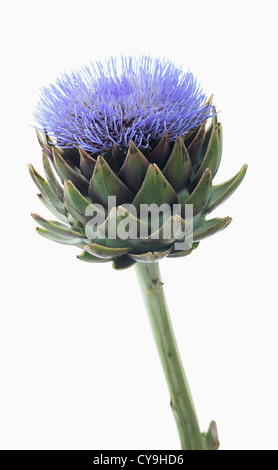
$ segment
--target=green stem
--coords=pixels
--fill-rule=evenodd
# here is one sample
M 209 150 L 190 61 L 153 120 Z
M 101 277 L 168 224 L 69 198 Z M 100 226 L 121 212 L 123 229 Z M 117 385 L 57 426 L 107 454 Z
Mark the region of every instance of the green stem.
M 154 337 L 169 389 L 171 400 L 171 406 L 176 422 L 181 443 L 182 450 L 205 450 L 204 440 L 200 432 L 199 426 L 191 395 L 182 364 L 169 315 L 160 275 L 159 267 L 158 263 L 144 263 L 138 262 L 135 266 L 145 303 L 148 313 Z

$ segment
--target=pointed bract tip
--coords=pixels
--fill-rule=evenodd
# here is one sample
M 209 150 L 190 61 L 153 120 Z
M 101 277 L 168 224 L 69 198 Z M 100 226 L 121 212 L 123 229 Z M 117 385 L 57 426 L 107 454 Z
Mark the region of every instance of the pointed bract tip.
M 163 135 L 162 140 L 168 140 L 168 134 L 167 127 Z
M 228 226 L 232 221 L 233 220 L 232 217 L 226 216 L 228 217 L 225 217 L 222 219 L 226 221 L 226 226 Z
M 101 165 L 103 165 L 105 162 L 105 160 L 102 155 L 99 155 L 96 160 L 96 164 Z
M 206 103 L 207 106 L 211 106 L 213 101 L 214 95 L 215 94 L 211 94 Z
M 137 151 L 137 147 L 133 141 L 134 140 L 130 140 L 129 145 L 129 149 L 134 150 L 136 149 Z
M 42 217 L 35 213 L 31 213 L 31 217 L 35 220 L 37 221 L 38 220 L 42 220 Z
M 41 145 L 42 139 L 41 135 L 37 128 L 35 128 L 35 129 L 36 135 L 39 142 Z

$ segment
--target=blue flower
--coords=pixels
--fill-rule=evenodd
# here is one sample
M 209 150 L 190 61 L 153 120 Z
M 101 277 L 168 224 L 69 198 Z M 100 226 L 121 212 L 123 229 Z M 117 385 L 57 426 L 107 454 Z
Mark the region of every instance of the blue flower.
M 137 147 L 148 148 L 151 140 L 161 139 L 167 129 L 169 141 L 173 141 L 180 135 L 185 135 L 213 114 L 213 110 L 195 77 L 190 72 L 184 73 L 181 68 L 177 68 L 172 62 L 143 56 L 139 58 L 122 58 L 120 65 L 115 58 L 110 58 L 104 66 L 99 62 L 62 76 L 48 88 L 43 88 L 42 95 L 35 114 L 38 123 L 61 148 L 81 147 L 89 153 L 107 152 L 115 144 L 122 149 L 126 149 L 132 139 Z

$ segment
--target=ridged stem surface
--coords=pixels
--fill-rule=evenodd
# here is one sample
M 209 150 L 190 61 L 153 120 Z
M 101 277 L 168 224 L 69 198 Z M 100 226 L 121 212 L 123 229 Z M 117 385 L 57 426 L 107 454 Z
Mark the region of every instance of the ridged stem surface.
M 182 450 L 205 450 L 205 446 L 203 438 L 200 432 L 199 426 L 194 406 L 188 384 L 182 364 L 175 337 L 169 315 L 160 274 L 158 263 L 144 263 L 138 262 L 135 266 L 149 318 L 153 334 L 169 389 L 171 400 L 171 406 L 176 422 L 181 443 Z

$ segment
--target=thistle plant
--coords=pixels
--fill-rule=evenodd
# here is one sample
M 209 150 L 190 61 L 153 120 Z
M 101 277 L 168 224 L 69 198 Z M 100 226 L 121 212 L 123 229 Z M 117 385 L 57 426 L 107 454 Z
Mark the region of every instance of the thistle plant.
M 246 164 L 231 180 L 214 186 L 212 182 L 221 161 L 223 136 L 216 109 L 204 93 L 192 73 L 185 73 L 171 62 L 142 56 L 140 59 L 122 58 L 120 65 L 115 59 L 109 59 L 106 64 L 96 63 L 70 74 L 64 74 L 50 87 L 44 88 L 35 114 L 38 125 L 36 131 L 41 148 L 45 179 L 29 164 L 30 173 L 39 191 L 39 199 L 54 214 L 55 220 L 47 220 L 36 214 L 32 214 L 39 225 L 38 233 L 44 237 L 62 244 L 73 245 L 82 250 L 77 259 L 91 263 L 112 262 L 115 269 L 119 270 L 135 266 L 171 397 L 171 407 L 177 424 L 182 450 L 217 450 L 219 445 L 216 426 L 212 421 L 207 433 L 201 433 L 189 388 L 182 365 L 170 320 L 159 270 L 159 261 L 165 257 L 172 258 L 185 257 L 198 247 L 200 241 L 226 228 L 231 223 L 231 217 L 208 218 L 209 214 L 235 191 L 245 176 Z

